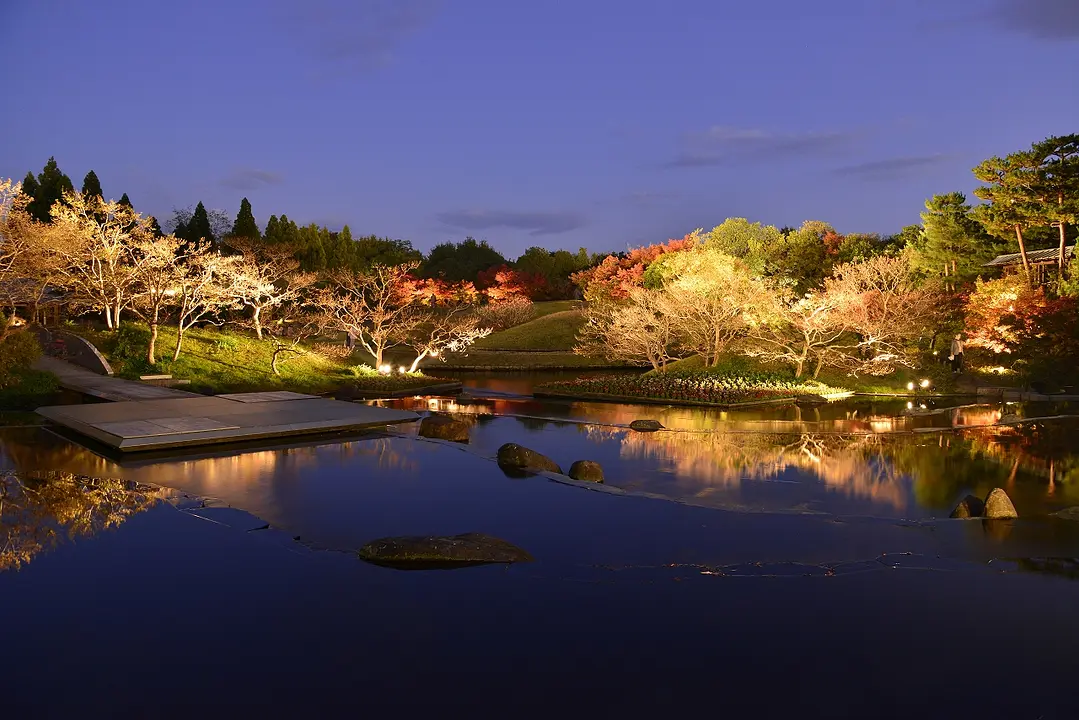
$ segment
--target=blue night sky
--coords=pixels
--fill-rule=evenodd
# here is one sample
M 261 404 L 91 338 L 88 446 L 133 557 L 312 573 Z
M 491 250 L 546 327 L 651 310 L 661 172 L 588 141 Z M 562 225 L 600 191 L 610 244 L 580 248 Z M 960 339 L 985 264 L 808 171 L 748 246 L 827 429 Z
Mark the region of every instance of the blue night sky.
M 116 0 L 29 2 L 0 1 L 0 39 L 8 62 L 0 127 L 0 176 L 21 178 L 53 155 L 77 186 L 92 167 L 109 197 L 128 192 L 137 209 L 166 219 L 173 209 L 198 202 L 235 214 L 242 196 L 250 198 L 260 224 L 271 214 L 411 240 L 419 249 L 470 235 L 487 240 L 512 258 L 529 245 L 607 251 L 659 241 L 736 216 L 782 225 L 824 219 L 843 232 L 893 232 L 915 221 L 928 195 L 976 186 L 969 169 L 983 158 L 1024 148 L 1045 136 L 1078 131 L 1079 0 L 651 0 L 578 0 L 560 3 L 519 0 L 200 0 L 175 3 Z

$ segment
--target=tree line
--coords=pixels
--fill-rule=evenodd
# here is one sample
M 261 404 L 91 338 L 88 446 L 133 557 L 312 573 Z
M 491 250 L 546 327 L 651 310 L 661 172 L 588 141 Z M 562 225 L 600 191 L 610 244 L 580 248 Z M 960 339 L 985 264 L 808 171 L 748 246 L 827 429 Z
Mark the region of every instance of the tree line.
M 975 167 L 977 206 L 957 191 L 928 199 L 920 223 L 894 235 L 844 234 L 820 220 L 782 228 L 732 217 L 709 231 L 608 256 L 530 248 L 512 263 L 483 240 L 438 244 L 425 257 L 404 240 L 353 236 L 347 226 L 338 231 L 273 215 L 261 230 L 245 197 L 234 219 L 204 206 L 175 210 L 164 231 L 155 218 L 138 213 L 126 196 L 106 202 L 92 170 L 77 192 L 52 158 L 38 176 L 2 185 L 0 284 L 8 306 L 28 306 L 36 319 L 39 305 L 59 289 L 73 311 L 100 313 L 108 327 L 115 329 L 129 312 L 143 319 L 152 330 L 147 362 L 154 363 L 159 329 L 166 321 L 176 329 L 175 358 L 181 353 L 185 332 L 197 322 L 236 322 L 273 341 L 284 358 L 305 338 L 332 331 L 347 334 L 383 366 L 387 349 L 408 344 L 419 361 L 462 348 L 487 332 L 528 315 L 521 307 L 534 300 L 579 296 L 586 301 L 587 321 L 578 350 L 665 368 L 672 360 L 698 355 L 710 366 L 732 351 L 788 362 L 799 377 L 831 366 L 852 373 L 885 374 L 900 366 L 915 366 L 942 334 L 966 328 L 972 341 L 1000 355 L 1057 357 L 1070 350 L 1068 313 L 1078 289 L 1068 270 L 1067 248 L 1079 214 L 1079 135 L 1049 138 L 1005 157 L 989 159 Z M 1056 241 L 1058 274 L 1048 288 L 1031 283 L 1029 246 Z M 982 280 L 987 259 L 1018 249 L 1022 273 L 997 280 Z M 1056 340 L 1046 349 L 1039 327 L 1053 327 Z
M 1079 284 L 1068 270 L 1079 214 L 1079 135 L 1047 138 L 1025 150 L 981 163 L 972 172 L 984 184 L 973 192 L 983 203 L 970 205 L 961 191 L 937 195 L 926 201 L 921 225 L 909 226 L 892 237 L 839 233 L 825 222 L 809 221 L 797 228 L 780 228 L 733 217 L 708 232 L 701 229 L 677 239 L 610 256 L 573 277 L 588 302 L 587 321 L 577 349 L 582 353 L 647 363 L 661 372 L 673 361 L 695 356 L 714 367 L 725 354 L 738 353 L 788 363 L 798 378 L 831 367 L 852 374 L 888 375 L 900 366 L 917 367 L 936 349 L 940 336 L 965 331 L 971 345 L 986 350 L 1005 369 L 1044 374 L 1075 367 L 1079 352 Z M 1046 286 L 1033 281 L 1029 256 L 1031 240 L 1038 244 L 1056 243 L 1055 275 Z M 984 264 L 1000 254 L 1018 251 L 1020 271 L 993 279 Z
M 569 299 L 576 290 L 569 277 L 599 259 L 581 247 L 577 252 L 531 247 L 515 259 L 508 259 L 486 242 L 469 237 L 463 241 L 439 243 L 426 255 L 416 250 L 408 240 L 354 235 L 349 224 L 337 231 L 313 222 L 302 226 L 286 215 L 271 215 L 262 229 L 256 220 L 251 203 L 243 197 L 235 217 L 220 209 L 208 208 L 200 201 L 192 207 L 175 208 L 169 218 L 164 219 L 164 229 L 188 245 L 203 242 L 219 247 L 234 238 L 290 248 L 304 272 L 321 272 L 345 269 L 359 271 L 376 265 L 391 266 L 417 262 L 417 277 L 455 283 L 469 280 L 481 291 L 507 284 L 515 286 L 534 300 Z M 20 189 L 30 200 L 27 210 L 34 221 L 52 223 L 52 207 L 75 188 L 70 178 L 62 172 L 54 158 L 50 158 L 40 173 L 27 172 Z M 104 197 L 99 177 L 91 169 L 85 176 L 80 193 L 86 197 Z M 150 229 L 158 236 L 166 234 L 157 218 L 149 216 Z M 128 207 L 134 207 L 125 192 L 118 202 Z

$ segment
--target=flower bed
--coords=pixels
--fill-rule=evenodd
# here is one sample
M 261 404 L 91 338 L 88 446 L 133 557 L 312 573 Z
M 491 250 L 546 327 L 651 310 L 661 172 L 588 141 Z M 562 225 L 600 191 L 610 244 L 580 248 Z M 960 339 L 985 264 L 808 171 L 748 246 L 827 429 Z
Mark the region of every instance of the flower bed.
M 606 399 L 639 399 L 643 401 L 665 401 L 675 403 L 718 405 L 724 406 L 747 403 L 765 402 L 801 396 L 825 396 L 846 392 L 842 389 L 830 387 L 819 383 L 798 382 L 781 376 L 758 373 L 733 375 L 702 372 L 597 377 L 547 383 L 538 387 L 536 395 Z

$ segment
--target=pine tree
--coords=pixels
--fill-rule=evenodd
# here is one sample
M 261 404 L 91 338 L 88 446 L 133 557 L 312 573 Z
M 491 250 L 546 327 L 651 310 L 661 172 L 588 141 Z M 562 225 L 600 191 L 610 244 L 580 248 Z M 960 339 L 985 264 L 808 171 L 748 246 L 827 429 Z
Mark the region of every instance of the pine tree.
M 133 209 L 133 206 L 126 192 L 121 196 L 118 202 L 121 205 L 123 205 Z
M 39 187 L 37 180 L 33 174 L 34 173 L 28 171 L 27 175 L 22 182 L 22 187 L 21 189 L 22 193 L 32 199 L 36 196 Z
M 279 221 L 276 215 L 271 215 L 267 221 L 264 238 L 267 243 L 273 243 L 280 233 L 279 225 Z
M 103 198 L 103 192 L 98 177 L 94 171 L 90 170 L 84 178 L 81 192 L 84 196 L 91 197 L 96 197 Z
M 202 241 L 212 244 L 216 243 L 217 238 L 215 237 L 210 224 L 208 213 L 203 203 L 200 201 L 197 205 L 186 228 L 184 239 L 190 242 L 198 243 Z
M 61 172 L 54 157 L 50 158 L 37 178 L 37 187 L 33 201 L 29 203 L 28 210 L 35 219 L 47 223 L 51 222 L 51 208 L 58 200 L 62 199 L 64 192 L 74 192 L 73 185 L 69 177 Z
M 264 237 L 267 244 L 297 246 L 299 239 L 299 229 L 295 222 L 289 219 L 286 215 L 282 215 L 275 223 L 268 222 L 267 226 L 267 230 Z M 271 222 L 275 219 L 271 217 Z
M 994 257 L 1005 248 L 1005 244 L 990 236 L 975 218 L 965 196 L 960 191 L 935 196 L 925 202 L 926 211 L 922 215 L 923 225 L 922 236 L 915 255 L 915 267 L 929 276 L 943 276 L 952 285 L 973 281 L 983 270 L 983 264 Z
M 230 234 L 231 237 L 238 237 L 256 240 L 260 240 L 262 236 L 252 212 L 252 206 L 246 197 L 241 200 L 240 208 Z
M 150 216 L 150 228 L 151 232 L 155 238 L 160 238 L 166 236 L 155 216 Z M 127 205 L 130 205 L 130 201 L 128 201 Z M 125 193 L 124 198 L 127 197 Z

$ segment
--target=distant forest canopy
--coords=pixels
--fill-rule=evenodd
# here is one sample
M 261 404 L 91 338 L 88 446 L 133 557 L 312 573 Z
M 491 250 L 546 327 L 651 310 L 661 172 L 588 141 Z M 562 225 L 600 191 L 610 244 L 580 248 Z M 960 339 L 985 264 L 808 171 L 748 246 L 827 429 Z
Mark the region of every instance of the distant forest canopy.
M 927 276 L 944 277 L 950 285 L 967 284 L 984 272 L 984 263 L 1002 253 L 1019 253 L 1025 268 L 1029 251 L 1057 247 L 1061 267 L 1065 264 L 1065 247 L 1075 242 L 1079 200 L 1079 134 L 1044 139 L 1027 149 L 984 161 L 972 171 L 981 184 L 973 193 L 981 202 L 973 205 L 961 191 L 936 195 L 926 201 L 921 222 L 884 237 L 874 233 L 841 234 L 825 221 L 807 221 L 797 228 L 771 226 L 731 217 L 706 234 L 709 244 L 744 262 L 760 277 L 784 279 L 799 292 L 816 287 L 837 265 L 910 250 L 914 269 Z M 186 244 L 206 242 L 227 251 L 232 241 L 243 240 L 291 249 L 302 270 L 309 272 L 345 270 L 362 271 L 377 265 L 394 266 L 418 263 L 417 275 L 450 283 L 471 282 L 480 290 L 510 282 L 533 300 L 572 298 L 596 280 L 633 285 L 631 276 L 643 275 L 656 258 L 687 244 L 685 238 L 608 255 L 531 247 L 511 261 L 485 240 L 467 239 L 435 245 L 425 256 L 407 240 L 354 235 L 348 225 L 337 231 L 312 223 L 301 226 L 284 214 L 271 215 L 261 230 L 249 201 L 243 197 L 235 217 L 220 209 L 207 209 L 201 200 L 193 207 L 175 209 L 163 225 L 151 217 L 152 230 L 161 237 L 167 231 Z M 38 222 L 50 223 L 52 206 L 76 187 L 51 157 L 38 175 L 27 172 L 21 190 L 29 199 L 26 211 Z M 85 175 L 80 192 L 85 196 L 104 196 L 101 183 L 93 169 Z M 133 208 L 126 192 L 118 202 Z

